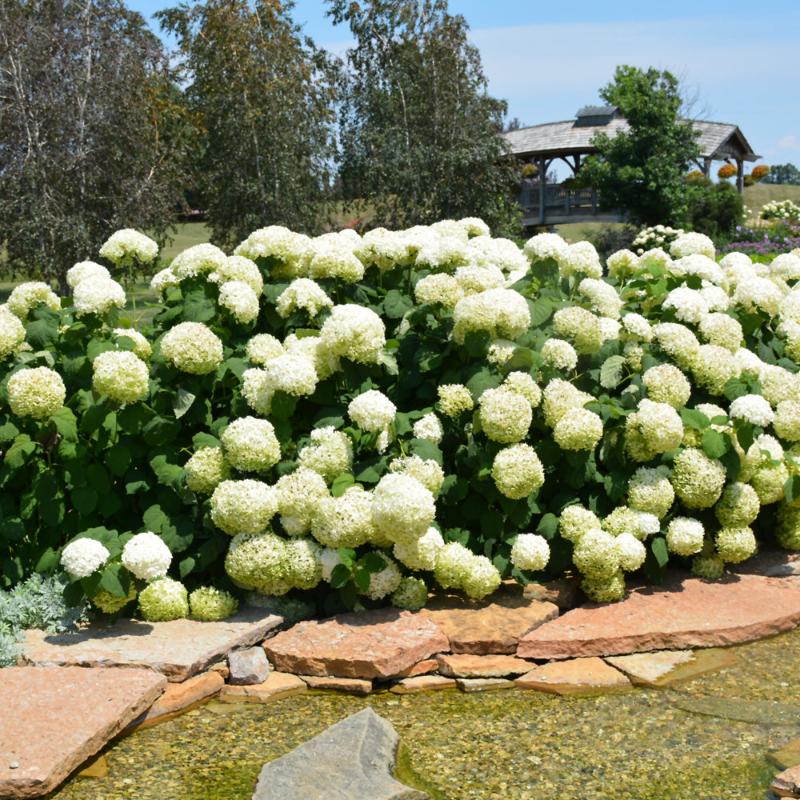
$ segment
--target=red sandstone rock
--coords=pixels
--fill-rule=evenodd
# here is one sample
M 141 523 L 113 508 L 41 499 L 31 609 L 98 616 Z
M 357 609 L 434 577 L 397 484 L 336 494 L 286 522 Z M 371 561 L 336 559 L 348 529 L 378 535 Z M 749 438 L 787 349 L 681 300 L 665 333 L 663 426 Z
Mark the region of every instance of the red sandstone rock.
M 232 650 L 260 643 L 268 633 L 282 623 L 282 618 L 257 608 L 248 608 L 225 620 L 217 622 L 202 622 L 186 619 L 152 623 L 122 619 L 111 625 L 92 626 L 75 634 L 53 635 L 37 630 L 27 631 L 22 660 L 27 664 L 45 666 L 65 665 L 86 666 L 145 666 L 161 672 L 171 681 L 182 681 L 202 671 Z
M 520 675 L 529 671 L 534 665 L 530 662 L 512 656 L 502 655 L 443 654 L 437 657 L 440 674 L 451 677 L 478 678 L 495 678 Z
M 521 637 L 545 622 L 558 616 L 559 610 L 554 603 L 524 597 L 522 586 L 516 585 L 505 585 L 488 600 L 482 603 L 471 603 L 458 596 L 450 595 L 434 598 L 421 613 L 427 616 L 441 628 L 449 638 L 451 652 L 456 653 L 489 654 L 513 654 Z
M 308 687 L 304 681 L 295 675 L 272 671 L 263 684 L 239 685 L 224 685 L 220 691 L 219 698 L 222 702 L 231 703 L 247 702 L 252 703 L 265 703 L 302 692 L 307 691 Z
M 607 664 L 600 658 L 592 657 L 590 658 L 580 658 L 563 662 L 553 662 L 536 667 L 515 681 L 518 688 L 531 689 L 565 695 L 617 691 L 631 688 L 630 682 L 625 675 Z
M 330 676 L 372 679 L 387 679 L 403 673 L 419 661 L 448 648 L 447 637 L 425 615 L 392 609 L 382 609 L 373 611 L 340 615 L 325 621 L 304 621 L 266 641 L 264 645 L 270 660 L 278 670 L 305 675 Z
M 506 679 L 498 678 L 457 678 L 456 684 L 460 690 L 468 693 L 509 689 L 514 688 L 514 682 Z
M 695 578 L 674 579 L 664 586 L 640 588 L 630 592 L 622 602 L 605 605 L 591 604 L 572 610 L 532 631 L 520 640 L 516 655 L 524 658 L 559 659 L 578 656 L 617 655 L 643 651 L 731 645 L 761 638 L 789 630 L 800 624 L 800 584 L 790 580 L 749 575 L 738 575 L 719 582 L 708 582 Z
M 526 585 L 523 590 L 523 596 L 528 599 L 533 600 L 548 601 L 553 603 L 563 610 L 572 609 L 581 603 L 580 581 L 576 578 L 568 578 L 564 577 L 541 583 L 531 583 Z
M 800 766 L 795 766 L 780 773 L 774 778 L 770 788 L 774 794 L 780 797 L 786 797 L 795 798 L 800 797 Z
M 353 678 L 325 677 L 317 676 L 299 676 L 303 679 L 310 689 L 331 690 L 354 694 L 365 695 L 371 693 L 372 689 L 372 681 L 368 680 Z
M 167 685 L 164 676 L 147 669 L 96 669 L 44 667 L 12 667 L 2 670 L 0 677 L 0 754 L 0 797 L 37 797 L 51 791 L 77 767 L 97 752 L 112 738 L 154 702 Z
M 662 651 L 607 657 L 605 661 L 625 673 L 634 684 L 649 686 L 661 686 L 690 679 L 734 665 L 738 660 L 735 651 L 731 650 L 713 648 L 696 652 L 690 651 Z
M 196 676 L 181 683 L 169 683 L 164 692 L 156 701 L 149 710 L 134 721 L 129 728 L 147 727 L 173 718 L 217 694 L 224 685 L 224 678 L 217 671 L 209 671 Z
M 397 694 L 407 694 L 441 689 L 456 688 L 456 680 L 438 675 L 422 675 L 403 679 L 391 687 L 390 691 Z
M 396 676 L 397 677 L 409 678 L 429 674 L 438 670 L 438 662 L 435 657 L 429 659 L 425 659 L 413 665 Z

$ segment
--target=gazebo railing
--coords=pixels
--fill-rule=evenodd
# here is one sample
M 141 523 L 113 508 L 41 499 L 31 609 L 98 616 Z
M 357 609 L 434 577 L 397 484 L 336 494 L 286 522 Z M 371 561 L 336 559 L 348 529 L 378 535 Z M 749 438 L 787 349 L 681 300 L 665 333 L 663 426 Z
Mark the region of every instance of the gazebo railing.
M 544 196 L 544 207 L 545 215 L 550 212 L 560 215 L 597 215 L 599 211 L 599 196 L 597 191 L 593 189 L 566 189 L 563 184 L 545 185 Z M 531 215 L 540 213 L 540 189 L 538 185 L 522 188 L 519 198 L 519 203 L 525 211 Z

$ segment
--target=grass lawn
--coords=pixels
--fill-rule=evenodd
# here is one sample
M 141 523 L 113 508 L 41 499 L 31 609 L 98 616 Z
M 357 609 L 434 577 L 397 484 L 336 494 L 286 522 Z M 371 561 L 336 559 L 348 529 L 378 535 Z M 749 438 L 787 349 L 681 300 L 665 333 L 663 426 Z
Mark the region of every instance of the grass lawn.
M 177 223 L 172 242 L 163 248 L 160 254 L 163 265 L 167 266 L 176 255 L 181 251 L 191 246 L 201 243 L 208 242 L 210 238 L 210 229 L 205 223 L 201 222 Z
M 774 201 L 790 200 L 800 205 L 800 185 L 765 184 L 759 183 L 744 189 L 744 202 L 756 215 L 763 204 Z

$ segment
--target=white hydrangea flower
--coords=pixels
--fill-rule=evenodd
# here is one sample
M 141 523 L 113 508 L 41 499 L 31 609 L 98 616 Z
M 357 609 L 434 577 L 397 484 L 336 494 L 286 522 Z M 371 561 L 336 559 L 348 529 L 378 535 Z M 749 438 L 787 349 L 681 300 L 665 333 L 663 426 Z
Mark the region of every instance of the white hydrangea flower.
M 221 439 L 225 456 L 229 463 L 236 469 L 247 472 L 265 472 L 280 461 L 281 451 L 272 423 L 267 420 L 253 417 L 244 417 L 232 421 L 223 433 Z
M 749 526 L 758 516 L 761 506 L 759 498 L 756 492 L 750 485 L 740 482 L 736 482 L 726 486 L 719 500 L 714 508 L 714 512 L 721 525 L 728 527 L 734 527 Z
M 471 239 L 468 244 L 473 263 L 482 266 L 496 266 L 509 275 L 521 272 L 526 274 L 530 265 L 528 259 L 522 250 L 511 240 L 504 238 L 493 238 L 487 235 L 482 235 Z
M 688 401 L 691 395 L 691 384 L 682 372 L 676 367 L 670 364 L 663 364 L 650 368 L 643 373 L 642 379 L 651 400 L 662 403 L 666 403 L 676 409 L 682 408 Z
M 331 426 L 317 428 L 311 431 L 309 444 L 301 448 L 298 455 L 299 464 L 317 472 L 330 482 L 341 473 L 350 471 L 352 465 L 353 455 L 352 443 L 346 434 L 336 430 Z
M 534 236 L 527 241 L 524 246 L 524 253 L 532 263 L 538 261 L 549 259 L 553 259 L 559 261 L 565 256 L 569 245 L 562 237 L 556 234 L 548 233 L 542 233 Z
M 264 282 L 259 268 L 251 259 L 238 255 L 228 256 L 213 272 L 208 274 L 208 280 L 213 283 L 223 284 L 230 281 L 240 281 L 247 284 L 258 297 L 262 294 Z
M 284 354 L 285 351 L 283 346 L 277 338 L 269 334 L 257 334 L 250 339 L 246 346 L 246 354 L 249 361 L 255 365 L 263 366 L 270 360 Z
M 25 340 L 26 332 L 25 328 L 20 319 L 8 309 L 6 305 L 0 305 L 0 359 L 3 359 L 18 350 Z
M 142 264 L 148 264 L 154 261 L 158 255 L 158 244 L 149 237 L 133 229 L 121 229 L 112 234 L 101 247 L 99 251 L 100 256 L 110 261 L 118 267 L 124 266 L 132 262 L 138 262 Z
M 713 259 L 699 253 L 689 255 L 672 262 L 669 268 L 670 273 L 678 277 L 685 277 L 696 276 L 715 285 L 725 286 L 727 282 L 725 273 Z
M 144 361 L 148 361 L 152 354 L 152 348 L 150 343 L 146 337 L 138 331 L 132 328 L 116 328 L 111 332 L 116 338 L 124 337 L 128 338 L 134 343 L 133 351 L 138 357 Z
M 262 416 L 268 416 L 271 411 L 271 404 L 275 389 L 272 381 L 265 370 L 260 368 L 248 368 L 242 375 L 242 382 L 241 393 L 248 405 L 253 411 Z
M 739 321 L 726 314 L 720 313 L 711 313 L 702 317 L 699 326 L 700 332 L 704 339 L 711 344 L 717 345 L 736 353 L 740 347 L 744 337 L 743 330 Z
M 437 390 L 438 398 L 438 408 L 444 415 L 450 418 L 455 418 L 466 412 L 471 411 L 474 407 L 474 402 L 472 396 L 467 387 L 461 384 L 447 384 L 439 386 Z
M 228 478 L 230 471 L 230 467 L 220 447 L 205 447 L 197 450 L 184 465 L 188 487 L 191 491 L 204 494 L 211 494 L 217 485 Z
M 170 269 L 179 281 L 197 276 L 201 274 L 210 273 L 223 269 L 227 256 L 221 249 L 210 243 L 202 243 L 188 248 L 179 253 L 171 262 Z
M 311 250 L 308 257 L 308 274 L 310 278 L 336 278 L 348 283 L 360 281 L 364 274 L 364 265 L 354 253 L 354 243 L 347 236 L 343 236 L 339 233 L 321 235 L 312 240 Z
M 656 467 L 641 467 L 636 470 L 631 477 L 628 486 L 628 502 L 630 507 L 641 512 L 651 513 L 658 519 L 664 518 L 671 508 L 675 498 L 675 493 L 670 480 L 670 468 L 664 465 L 660 465 Z
M 590 312 L 578 306 L 572 306 L 560 309 L 553 314 L 553 329 L 559 337 L 571 339 L 574 343 L 576 351 L 580 354 L 589 354 L 597 352 L 603 344 L 604 334 L 600 323 L 600 319 Z
M 387 429 L 393 423 L 397 409 L 388 397 L 378 390 L 369 390 L 355 397 L 348 406 L 348 415 L 361 429 L 368 432 L 377 433 Z
M 46 419 L 63 407 L 66 396 L 66 388 L 62 378 L 57 372 L 46 367 L 24 368 L 12 374 L 7 385 L 7 393 L 9 405 L 13 414 L 23 417 L 31 417 L 35 419 Z
M 709 458 L 703 451 L 697 448 L 686 448 L 674 459 L 671 481 L 676 494 L 687 508 L 700 509 L 712 507 L 720 497 L 725 483 L 726 473 L 724 466 L 718 460 Z
M 525 438 L 532 420 L 532 411 L 530 402 L 522 395 L 503 387 L 488 389 L 480 396 L 479 417 L 483 433 L 493 441 L 505 444 L 515 443 Z
M 709 308 L 710 312 L 724 312 L 731 306 L 731 299 L 727 292 L 719 286 L 708 284 L 705 283 L 699 291 Z
M 467 265 L 456 269 L 454 278 L 465 295 L 476 294 L 490 289 L 505 287 L 506 278 L 498 266 L 489 266 Z
M 165 359 L 181 371 L 192 374 L 203 375 L 214 371 L 223 359 L 223 342 L 204 323 L 190 322 L 181 322 L 165 333 L 161 341 L 161 352 Z
M 639 539 L 632 534 L 626 532 L 617 536 L 614 541 L 619 557 L 620 568 L 625 571 L 632 572 L 640 568 L 644 563 L 646 556 L 646 551 L 645 547 Z
M 150 287 L 158 296 L 162 296 L 165 290 L 170 287 L 179 285 L 181 280 L 174 274 L 170 268 L 165 268 L 154 274 L 150 281 Z
M 500 585 L 502 581 L 499 571 L 486 556 L 473 556 L 467 564 L 466 572 L 461 585 L 464 592 L 470 599 L 479 600 L 494 592 Z
M 111 275 L 108 269 L 101 265 L 91 261 L 83 261 L 76 264 L 66 272 L 67 283 L 72 290 L 83 280 L 102 278 L 111 280 Z
M 598 321 L 600 331 L 603 342 L 619 340 L 622 328 L 621 323 L 614 319 L 607 317 L 600 317 Z
M 61 307 L 61 302 L 57 295 L 53 292 L 48 284 L 41 282 L 24 282 L 14 288 L 8 298 L 6 305 L 9 310 L 23 321 L 27 319 L 28 313 L 39 305 L 44 305 L 52 311 L 59 311 Z
M 601 525 L 599 518 L 590 510 L 580 505 L 574 504 L 564 508 L 559 518 L 559 534 L 563 538 L 576 544 L 587 532 L 600 529 Z
M 572 383 L 559 379 L 553 379 L 546 386 L 543 393 L 543 410 L 546 424 L 553 429 L 569 408 L 579 408 L 594 400 L 592 396 L 577 389 Z
M 608 269 L 609 277 L 625 278 L 637 271 L 639 258 L 635 253 L 628 249 L 622 249 L 612 254 L 608 257 L 606 262 Z
M 409 475 L 390 473 L 382 477 L 373 491 L 373 502 L 372 507 L 373 523 L 378 533 L 383 535 L 392 542 L 408 541 L 420 538 L 431 525 L 435 516 L 435 501 L 432 493 L 419 481 Z
M 496 487 L 501 494 L 512 499 L 521 499 L 528 496 L 539 489 L 543 484 L 545 479 L 543 466 L 534 448 L 527 444 L 521 443 L 504 448 L 497 453 L 493 461 L 491 474 Z
M 115 402 L 123 405 L 137 402 L 147 396 L 149 389 L 149 370 L 147 364 L 132 351 L 106 351 L 99 354 L 93 361 L 93 373 L 92 386 L 95 391 L 106 396 Z
M 715 542 L 717 554 L 724 563 L 741 563 L 755 554 L 757 550 L 757 541 L 751 528 L 744 526 L 739 527 L 724 527 L 716 535 Z
M 796 400 L 783 400 L 777 404 L 776 410 L 774 416 L 774 428 L 776 433 L 783 439 L 790 442 L 795 442 L 800 441 L 800 401 Z
M 654 402 L 645 398 L 640 401 L 636 412 L 627 416 L 625 430 L 625 445 L 627 453 L 636 461 L 649 461 L 657 455 L 677 448 L 681 443 L 684 432 L 682 420 L 675 409 L 666 403 Z
M 709 308 L 702 294 L 698 291 L 684 286 L 671 290 L 663 301 L 663 308 L 674 311 L 676 317 L 683 322 L 698 324 L 701 318 L 709 313 Z
M 762 277 L 754 277 L 745 279 L 739 282 L 734 290 L 733 299 L 734 303 L 749 312 L 763 311 L 772 317 L 779 312 L 784 293 L 773 281 Z
M 684 369 L 690 366 L 701 345 L 693 332 L 685 326 L 677 323 L 659 323 L 653 327 L 653 332 L 660 348 L 673 360 Z
M 434 459 L 423 459 L 416 455 L 404 456 L 393 459 L 389 466 L 390 472 L 410 475 L 418 480 L 436 496 L 441 489 L 445 476 L 442 468 Z
M 241 324 L 250 325 L 259 315 L 259 301 L 258 297 L 250 285 L 243 281 L 234 280 L 223 283 L 219 291 L 219 304 L 229 312 Z
M 305 356 L 291 353 L 287 353 L 269 360 L 264 368 L 265 375 L 272 392 L 279 390 L 295 396 L 309 396 L 313 394 L 318 382 L 318 377 L 314 362 Z
M 701 254 L 713 259 L 716 254 L 714 243 L 709 237 L 703 234 L 694 232 L 689 232 L 679 236 L 674 240 L 670 246 L 670 252 L 673 257 L 680 258 L 695 254 Z
M 146 531 L 135 535 L 127 541 L 122 550 L 121 559 L 123 565 L 138 579 L 148 581 L 160 578 L 166 575 L 172 561 L 172 554 L 169 548 L 159 536 L 152 532 Z
M 292 587 L 289 562 L 289 553 L 286 541 L 272 532 L 258 534 L 244 533 L 235 535 L 230 544 L 225 560 L 225 570 L 234 583 L 242 588 L 255 590 L 263 595 L 276 596 L 286 594 Z M 319 569 L 320 563 L 314 565 L 315 572 Z M 307 569 L 312 566 L 306 562 Z
M 568 245 L 567 249 L 558 257 L 559 272 L 562 277 L 566 277 L 583 274 L 591 278 L 601 278 L 603 273 L 602 264 L 599 256 L 594 246 L 589 241 L 582 241 Z
M 670 552 L 683 556 L 693 555 L 700 552 L 703 546 L 705 531 L 701 522 L 695 519 L 686 517 L 676 517 L 670 523 L 667 529 L 666 536 L 667 546 Z
M 532 408 L 536 408 L 540 405 L 542 398 L 542 392 L 540 388 L 529 373 L 518 371 L 513 371 L 508 374 L 503 382 L 502 386 L 526 398 L 530 403 Z
M 323 343 L 336 355 L 358 363 L 367 364 L 379 363 L 385 343 L 385 326 L 379 316 L 369 309 L 357 305 L 348 304 L 334 306 L 329 317 L 324 322 L 320 334 Z
M 75 578 L 87 578 L 105 564 L 110 556 L 109 550 L 99 541 L 89 538 L 80 538 L 72 541 L 66 545 L 62 551 L 60 562 L 66 571 Z
M 435 235 L 424 240 L 417 253 L 416 260 L 417 267 L 435 270 L 451 270 L 469 263 L 470 254 L 466 239 L 460 231 L 458 235 Z
M 396 591 L 400 585 L 402 580 L 402 574 L 396 564 L 384 553 L 380 553 L 386 564 L 386 565 L 380 572 L 370 573 L 370 581 L 369 586 L 364 594 L 373 600 L 378 600 L 382 599 Z
M 214 490 L 211 499 L 211 518 L 215 526 L 231 536 L 243 533 L 261 533 L 266 530 L 271 519 L 278 511 L 277 491 L 272 487 L 260 481 L 248 479 L 244 480 L 226 480 L 219 483 Z
M 498 339 L 491 342 L 487 352 L 487 362 L 492 365 L 502 369 L 512 358 L 517 347 L 515 343 L 505 339 Z
M 415 301 L 419 304 L 440 304 L 447 308 L 453 308 L 464 295 L 464 290 L 453 276 L 443 273 L 434 273 L 419 279 L 414 288 Z
M 333 497 L 326 494 L 318 499 L 311 515 L 311 532 L 315 539 L 323 545 L 333 548 L 349 547 L 354 548 L 374 540 L 376 534 L 372 519 L 372 495 L 360 486 L 350 486 L 340 497 Z
M 539 571 L 545 569 L 550 557 L 550 548 L 546 539 L 540 535 L 529 533 L 522 533 L 517 536 L 512 547 L 510 556 L 512 564 L 518 569 L 532 571 Z
M 540 352 L 544 363 L 558 370 L 570 371 L 576 368 L 578 360 L 578 355 L 575 349 L 570 343 L 565 340 L 556 338 L 550 338 L 545 341 L 542 346 Z
M 312 318 L 316 317 L 323 309 L 333 307 L 333 302 L 321 287 L 315 281 L 305 278 L 296 278 L 278 297 L 276 303 L 276 309 L 279 315 L 284 318 L 298 310 L 303 310 Z
M 311 239 L 303 234 L 296 233 L 282 226 L 274 225 L 253 231 L 235 250 L 235 255 L 243 256 L 254 261 L 261 259 L 272 259 L 279 265 L 273 272 L 274 277 L 286 277 L 290 278 L 305 274 L 307 270 L 307 261 L 312 249 Z
M 713 344 L 705 344 L 700 346 L 691 361 L 691 370 L 698 385 L 704 388 L 712 395 L 720 396 L 724 394 L 726 384 L 732 378 L 739 377 L 740 369 L 735 357 L 728 349 Z
M 601 529 L 591 529 L 579 537 L 573 553 L 573 562 L 577 569 L 585 576 L 595 581 L 608 581 L 620 570 L 620 554 L 616 544 L 616 537 Z
M 605 317 L 619 319 L 623 301 L 619 296 L 616 290 L 612 285 L 600 280 L 592 278 L 585 278 L 578 284 L 578 290 L 591 304 L 595 312 Z
M 469 332 L 486 331 L 493 338 L 517 339 L 530 327 L 530 312 L 525 298 L 514 290 L 503 288 L 496 288 L 462 298 L 456 305 L 453 312 L 454 326 L 452 336 L 457 343 L 462 344 Z
M 141 591 L 138 600 L 140 614 L 145 621 L 151 622 L 168 621 L 187 617 L 189 613 L 188 593 L 186 588 L 178 581 L 165 577 L 156 579 Z
M 422 579 L 410 576 L 402 577 L 400 584 L 391 597 L 391 604 L 396 607 L 412 611 L 417 611 L 423 608 L 427 602 L 428 596 L 428 587 Z
M 603 423 L 601 417 L 595 413 L 583 408 L 569 408 L 564 414 L 553 429 L 553 438 L 562 449 L 573 451 L 593 451 L 603 435 Z
M 413 434 L 416 438 L 429 440 L 434 443 L 440 442 L 444 433 L 442 425 L 437 416 L 433 413 L 428 413 L 416 422 L 413 427 Z
M 766 427 L 771 424 L 775 418 L 775 414 L 766 399 L 759 395 L 748 394 L 737 398 L 732 401 L 729 408 L 728 415 L 731 419 L 739 419 L 761 427 Z
M 124 308 L 126 301 L 126 296 L 123 287 L 117 282 L 108 278 L 97 277 L 81 281 L 73 290 L 73 302 L 78 316 L 93 313 L 102 316 L 113 308 Z
M 410 569 L 430 571 L 435 568 L 438 553 L 444 545 L 444 541 L 440 532 L 435 527 L 430 527 L 420 538 L 404 540 L 394 544 L 393 549 L 393 554 L 398 561 Z

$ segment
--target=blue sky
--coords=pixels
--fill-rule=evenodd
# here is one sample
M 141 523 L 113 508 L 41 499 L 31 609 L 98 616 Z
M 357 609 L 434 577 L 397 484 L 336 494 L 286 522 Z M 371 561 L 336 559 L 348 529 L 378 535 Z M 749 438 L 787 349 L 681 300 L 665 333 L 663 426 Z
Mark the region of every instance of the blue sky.
M 532 0 L 450 0 L 451 12 L 464 14 L 470 25 L 472 41 L 479 47 L 492 94 L 508 101 L 510 115 L 530 124 L 571 118 L 580 106 L 597 101 L 597 90 L 610 79 L 616 65 L 622 63 L 671 69 L 699 96 L 700 117 L 711 120 L 736 123 L 766 163 L 800 162 L 800 2 L 796 0 L 763 0 L 759 3 L 736 0 L 672 0 L 666 3 L 655 0 L 570 0 L 559 5 Z M 293 16 L 318 44 L 341 53 L 350 41 L 347 29 L 330 25 L 321 0 L 297 0 Z M 153 12 L 170 4 L 168 0 L 128 0 L 130 6 L 149 17 Z

